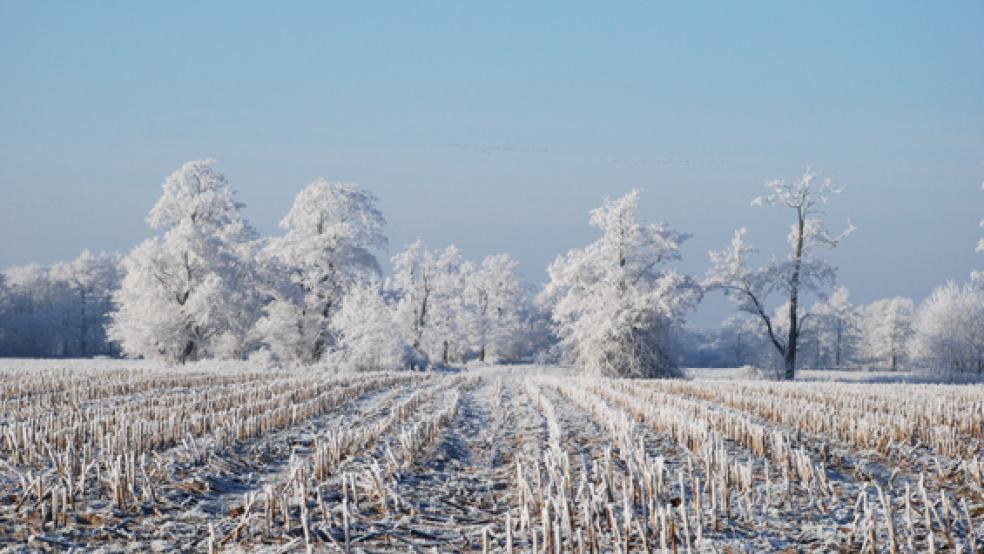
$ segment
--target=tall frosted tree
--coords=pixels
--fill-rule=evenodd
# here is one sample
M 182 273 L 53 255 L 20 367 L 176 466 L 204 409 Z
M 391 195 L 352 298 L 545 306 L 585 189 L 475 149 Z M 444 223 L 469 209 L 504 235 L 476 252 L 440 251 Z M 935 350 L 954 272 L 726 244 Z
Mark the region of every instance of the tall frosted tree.
M 330 182 L 319 178 L 299 193 L 287 215 L 279 222 L 286 234 L 270 241 L 261 258 L 275 273 L 286 276 L 272 291 L 273 300 L 266 308 L 266 314 L 257 324 L 257 334 L 281 360 L 290 363 L 311 363 L 319 361 L 329 349 L 335 346 L 335 338 L 330 327 L 332 317 L 340 307 L 342 297 L 353 287 L 363 286 L 380 278 L 380 268 L 373 251 L 385 249 L 387 242 L 382 230 L 386 222 L 376 205 L 376 197 L 355 184 Z
M 677 374 L 676 358 L 672 349 L 672 334 L 683 318 L 701 299 L 701 289 L 694 280 L 669 268 L 667 264 L 680 258 L 680 244 L 689 237 L 663 224 L 643 224 L 635 219 L 641 192 L 634 190 L 618 200 L 605 200 L 604 204 L 591 212 L 590 223 L 601 231 L 601 238 L 586 247 L 572 250 L 557 259 L 548 269 L 550 280 L 539 298 L 549 308 L 564 350 L 582 372 L 598 375 L 639 377 L 668 376 Z
M 896 370 L 902 364 L 906 362 L 910 339 L 913 335 L 913 325 L 915 308 L 912 300 L 907 298 L 891 298 L 876 301 L 864 307 L 861 321 L 862 345 L 866 358 L 869 362 Z
M 120 344 L 124 353 L 131 356 L 166 359 L 182 362 L 210 357 L 237 358 L 245 356 L 249 347 L 248 335 L 260 303 L 256 288 L 249 280 L 254 273 L 251 262 L 256 234 L 240 212 L 241 207 L 224 177 L 213 169 L 214 160 L 190 161 L 167 177 L 162 187 L 163 193 L 147 217 L 148 225 L 162 234 L 140 243 L 123 261 L 124 279 L 114 298 L 117 308 L 112 314 L 108 332 L 110 338 Z
M 774 261 L 762 268 L 750 268 L 748 257 L 756 251 L 745 240 L 746 230 L 742 228 L 737 231 L 729 247 L 719 252 L 710 252 L 711 266 L 703 285 L 710 290 L 718 289 L 723 291 L 739 309 L 759 318 L 771 343 L 782 360 L 784 379 L 792 380 L 795 374 L 802 319 L 807 315 L 801 306 L 802 295 L 807 292 L 821 295 L 835 282 L 835 270 L 830 264 L 816 255 L 820 248 L 833 249 L 853 230 L 853 225 L 839 235 L 831 234 L 819 216 L 831 197 L 841 192 L 829 179 L 818 181 L 816 173 L 808 170 L 793 182 L 778 180 L 766 183 L 771 192 L 752 201 L 753 206 L 773 205 L 787 210 L 794 216 L 788 239 L 790 250 L 785 260 Z M 780 296 L 786 312 L 785 332 L 778 332 L 768 305 L 768 297 L 774 293 Z
M 398 325 L 406 340 L 417 353 L 424 357 L 423 346 L 425 334 L 428 329 L 436 277 L 436 261 L 434 255 L 420 239 L 408 246 L 406 250 L 393 256 L 391 260 L 393 271 L 392 277 L 388 280 L 387 287 L 398 299 L 397 314 Z
M 433 255 L 430 281 L 431 291 L 427 309 L 427 325 L 423 330 L 421 347 L 431 361 L 446 365 L 454 361 L 464 361 L 470 346 L 468 333 L 469 315 L 465 289 L 468 277 L 474 270 L 474 265 L 465 260 L 456 246 L 451 245 Z
M 944 372 L 965 372 L 984 373 L 984 288 L 973 284 L 959 285 L 952 281 L 933 291 L 918 309 L 914 324 L 914 337 L 911 347 L 911 353 L 922 365 Z
M 453 245 L 437 252 L 431 251 L 423 242 L 418 240 L 392 258 L 393 274 L 387 286 L 391 294 L 397 298 L 397 319 L 398 325 L 406 340 L 421 358 L 433 363 L 447 364 L 453 361 L 464 361 L 471 345 L 469 333 L 473 319 L 466 288 L 472 274 L 475 270 L 473 264 L 464 260 L 459 250 Z
M 818 360 L 818 367 L 829 366 L 839 368 L 851 362 L 857 348 L 860 334 L 858 309 L 850 301 L 850 294 L 847 287 L 842 286 L 835 289 L 826 300 L 817 303 L 811 310 L 814 320 L 814 328 L 821 355 Z
M 476 350 L 479 361 L 486 361 L 486 357 L 501 358 L 509 355 L 509 349 L 516 336 L 521 332 L 522 321 L 521 317 L 526 296 L 516 271 L 519 264 L 507 254 L 488 255 L 477 268 L 466 276 L 465 291 L 471 313 L 471 328 L 472 342 Z

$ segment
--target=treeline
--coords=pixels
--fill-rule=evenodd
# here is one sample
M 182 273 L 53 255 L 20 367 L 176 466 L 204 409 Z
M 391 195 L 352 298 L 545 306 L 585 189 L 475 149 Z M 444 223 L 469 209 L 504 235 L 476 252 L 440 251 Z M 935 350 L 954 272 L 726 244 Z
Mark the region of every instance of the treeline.
M 847 287 L 839 287 L 824 301 L 816 303 L 811 309 L 801 336 L 800 368 L 888 370 L 927 368 L 950 372 L 984 373 L 984 285 L 975 281 L 962 285 L 951 282 L 937 289 L 918 306 L 909 298 L 889 298 L 862 305 L 851 304 Z M 684 365 L 696 367 L 736 367 L 747 365 L 768 368 L 780 365 L 756 321 L 745 315 L 736 315 L 725 320 L 720 328 L 715 330 L 688 329 L 679 336 L 678 350 Z
M 119 255 L 95 254 L 85 251 L 73 261 L 44 266 L 37 264 L 8 268 L 0 272 L 0 356 L 13 357 L 77 357 L 114 356 L 119 354 L 119 348 L 107 339 L 106 328 L 112 308 L 112 295 L 120 286 L 122 271 Z
M 975 274 L 967 285 L 949 283 L 935 290 L 918 308 L 910 299 L 887 299 L 860 306 L 852 305 L 846 287 L 836 288 L 836 270 L 820 254 L 835 247 L 855 229 L 852 224 L 839 234 L 828 231 L 820 211 L 842 189 L 808 171 L 793 182 L 768 182 L 769 193 L 752 203 L 786 210 L 792 220 L 788 251 L 757 267 L 750 262 L 756 252 L 740 228 L 726 248 L 710 254 L 710 267 L 702 280 L 673 269 L 688 235 L 664 224 L 638 222 L 639 190 L 603 203 L 588 220 L 601 234 L 594 243 L 559 256 L 549 268 L 549 282 L 539 290 L 520 280 L 516 262 L 504 253 L 469 262 L 454 246 L 434 250 L 419 240 L 391 258 L 392 274 L 384 279 L 377 256 L 388 247 L 383 218 L 374 195 L 354 184 L 317 180 L 302 190 L 281 222 L 282 234 L 263 238 L 246 220 L 229 184 L 209 160 L 188 162 L 164 180 L 161 196 L 146 218 L 155 233 L 125 256 L 84 253 L 73 262 L 8 268 L 0 274 L 0 355 L 25 357 L 124 356 L 184 362 L 206 359 L 251 359 L 288 366 L 325 364 L 359 370 L 413 368 L 478 361 L 548 361 L 570 364 L 589 374 L 626 376 L 676 375 L 678 366 L 760 366 L 792 379 L 796 367 L 873 367 L 882 368 L 929 367 L 945 371 L 984 372 L 984 277 Z M 688 330 L 685 319 L 707 293 L 721 290 L 739 310 L 716 331 Z M 807 307 L 806 297 L 820 299 Z
M 189 162 L 165 180 L 163 194 L 146 219 L 158 235 L 143 242 L 122 260 L 124 275 L 110 314 L 106 334 L 129 356 L 186 362 L 208 358 L 227 359 L 257 358 L 286 365 L 337 364 L 356 369 L 387 369 L 457 363 L 472 360 L 526 360 L 538 349 L 541 338 L 532 322 L 539 318 L 516 271 L 517 264 L 506 254 L 488 256 L 479 263 L 468 262 L 454 246 L 435 251 L 419 241 L 392 258 L 393 275 L 384 281 L 376 255 L 387 246 L 383 219 L 374 196 L 356 185 L 318 180 L 301 191 L 280 224 L 284 232 L 278 237 L 259 237 L 245 218 L 225 179 L 209 160 Z

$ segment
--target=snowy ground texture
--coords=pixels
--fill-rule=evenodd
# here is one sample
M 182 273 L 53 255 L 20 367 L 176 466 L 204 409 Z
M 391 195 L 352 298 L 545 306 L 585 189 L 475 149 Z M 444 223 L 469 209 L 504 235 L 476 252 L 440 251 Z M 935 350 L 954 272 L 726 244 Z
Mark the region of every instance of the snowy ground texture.
M 178 369 L 121 361 L 39 361 L 0 363 L 0 551 L 368 552 L 829 552 L 977 552 L 984 544 L 984 386 L 903 384 L 878 376 L 808 374 L 803 382 L 783 383 L 740 379 L 741 372 L 694 371 L 690 380 L 654 381 L 577 378 L 560 369 L 525 366 L 473 369 L 456 373 L 345 374 L 264 370 L 231 364 L 196 365 Z

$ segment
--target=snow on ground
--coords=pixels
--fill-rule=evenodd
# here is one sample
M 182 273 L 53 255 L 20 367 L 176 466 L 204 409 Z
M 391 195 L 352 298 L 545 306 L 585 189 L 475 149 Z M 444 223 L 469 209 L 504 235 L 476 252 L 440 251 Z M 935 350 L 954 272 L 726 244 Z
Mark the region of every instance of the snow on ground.
M 896 370 L 826 369 L 802 369 L 797 371 L 796 381 L 823 381 L 853 383 L 904 383 L 975 384 L 984 383 L 984 375 L 955 373 L 951 374 L 933 372 L 926 370 Z M 684 371 L 689 379 L 756 380 L 761 379 L 753 368 L 688 368 Z
M 191 364 L 179 368 L 121 360 L 20 360 L 0 363 L 0 550 L 215 551 L 487 552 L 500 551 L 630 552 L 669 549 L 703 551 L 883 551 L 970 550 L 984 544 L 984 386 L 906 384 L 882 374 L 854 372 L 802 372 L 803 382 L 789 383 L 744 379 L 738 370 L 690 370 L 691 380 L 619 380 L 580 378 L 563 368 L 536 366 L 471 367 L 459 372 L 346 374 L 333 372 L 268 370 L 235 363 Z

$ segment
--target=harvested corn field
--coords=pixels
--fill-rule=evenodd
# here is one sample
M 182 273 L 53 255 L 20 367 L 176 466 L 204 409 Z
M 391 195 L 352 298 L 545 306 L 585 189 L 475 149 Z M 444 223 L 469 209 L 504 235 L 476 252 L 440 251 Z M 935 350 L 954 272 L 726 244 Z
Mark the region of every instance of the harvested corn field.
M 717 380 L 625 380 L 576 377 L 561 369 L 523 366 L 444 373 L 331 373 L 258 370 L 232 364 L 196 369 L 156 368 L 118 362 L 85 362 L 60 369 L 52 361 L 4 370 L 0 379 L 0 551 L 102 550 L 106 551 L 415 552 L 761 552 L 765 551 L 924 552 L 976 552 L 984 545 L 984 388 L 978 385 L 927 385 Z

